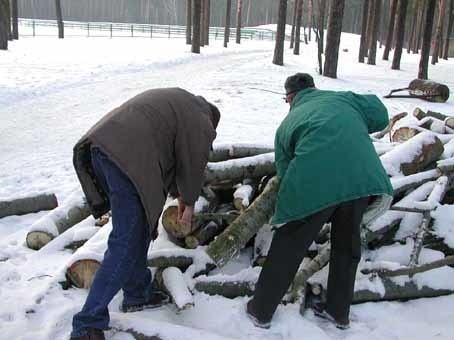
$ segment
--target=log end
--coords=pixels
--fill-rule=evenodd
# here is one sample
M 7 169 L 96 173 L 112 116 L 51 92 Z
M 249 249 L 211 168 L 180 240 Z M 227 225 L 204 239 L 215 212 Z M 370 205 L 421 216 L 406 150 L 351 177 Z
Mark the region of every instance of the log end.
M 416 129 L 409 127 L 402 127 L 398 129 L 392 134 L 392 139 L 391 137 L 392 142 L 403 142 L 409 140 L 420 132 Z
M 27 234 L 26 239 L 26 243 L 28 248 L 35 250 L 39 250 L 40 249 L 49 243 L 55 237 L 51 234 L 43 231 L 32 231 Z
M 164 212 L 162 218 L 162 223 L 165 230 L 170 234 L 177 238 L 183 238 L 190 234 L 192 228 L 181 225 L 177 222 L 178 218 L 178 206 L 169 206 Z
M 79 288 L 83 288 L 87 289 L 90 288 L 94 278 L 94 276 L 100 265 L 98 261 L 90 259 L 86 259 L 84 260 L 80 260 L 75 262 L 68 268 L 66 272 L 66 276 L 71 284 Z

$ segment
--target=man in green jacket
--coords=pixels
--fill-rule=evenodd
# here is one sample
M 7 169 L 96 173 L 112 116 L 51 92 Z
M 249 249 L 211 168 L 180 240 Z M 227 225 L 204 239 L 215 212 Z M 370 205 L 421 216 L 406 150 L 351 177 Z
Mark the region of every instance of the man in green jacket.
M 325 223 L 331 222 L 331 253 L 326 304 L 317 304 L 314 308 L 315 314 L 333 321 L 337 327 L 345 329 L 349 327 L 349 311 L 352 298 L 357 266 L 361 256 L 360 239 L 361 220 L 371 198 L 379 196 L 393 196 L 392 186 L 372 144 L 369 134 L 384 129 L 388 123 L 388 114 L 386 108 L 375 95 L 360 95 L 350 92 L 323 91 L 315 88 L 313 78 L 308 74 L 298 73 L 287 78 L 285 83 L 286 100 L 290 105 L 290 111 L 278 129 L 275 138 L 275 154 L 277 174 L 281 182 L 272 223 L 278 226 L 256 287 L 254 296 L 247 305 L 247 313 L 257 327 L 269 328 L 273 314 L 293 279 L 309 247 Z

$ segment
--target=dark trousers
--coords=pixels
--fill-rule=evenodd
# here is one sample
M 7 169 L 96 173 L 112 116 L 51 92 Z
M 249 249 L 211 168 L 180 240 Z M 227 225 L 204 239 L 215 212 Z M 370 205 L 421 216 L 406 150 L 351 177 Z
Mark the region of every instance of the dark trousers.
M 337 319 L 343 319 L 348 318 L 350 306 L 352 299 L 357 266 L 361 256 L 360 239 L 360 223 L 368 202 L 368 197 L 350 201 L 322 210 L 302 220 L 289 222 L 281 227 L 276 231 L 266 260 L 255 288 L 255 292 L 250 304 L 251 310 L 260 321 L 270 321 L 277 307 L 293 280 L 298 269 L 310 246 L 325 223 L 331 221 L 331 250 L 327 296 L 327 312 Z
M 71 335 L 75 337 L 85 335 L 88 328 L 107 329 L 109 322 L 108 304 L 122 288 L 124 295 L 124 305 L 134 305 L 146 302 L 153 291 L 151 283 L 151 273 L 147 266 L 147 252 L 151 240 L 149 225 L 138 193 L 133 184 L 125 174 L 103 153 L 95 147 L 91 152 L 92 158 L 92 163 L 97 179 L 108 194 L 112 213 L 112 230 L 108 239 L 108 247 L 101 265 L 96 273 L 90 290 L 81 312 L 75 315 L 73 319 L 73 330 Z

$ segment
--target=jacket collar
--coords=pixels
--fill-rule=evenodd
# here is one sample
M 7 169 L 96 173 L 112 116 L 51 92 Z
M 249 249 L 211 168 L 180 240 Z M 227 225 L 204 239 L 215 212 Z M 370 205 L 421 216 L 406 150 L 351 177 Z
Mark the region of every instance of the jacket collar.
M 295 96 L 290 107 L 291 110 L 293 107 L 302 103 L 310 96 L 310 94 L 318 90 L 315 88 L 308 88 L 298 92 Z

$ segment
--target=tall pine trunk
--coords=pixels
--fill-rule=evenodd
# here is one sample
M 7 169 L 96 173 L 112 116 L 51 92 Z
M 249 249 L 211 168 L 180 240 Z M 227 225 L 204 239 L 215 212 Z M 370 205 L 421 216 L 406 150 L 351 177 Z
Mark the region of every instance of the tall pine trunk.
M 396 13 L 397 8 L 398 0 L 391 0 L 391 4 L 390 15 L 388 25 L 388 30 L 387 35 L 384 52 L 383 56 L 383 60 L 389 60 L 389 53 L 393 44 L 394 28 Z
M 191 49 L 192 53 L 200 53 L 200 37 L 201 9 L 202 9 L 201 2 L 203 0 L 193 0 L 194 5 L 193 12 L 193 30 L 192 45 Z
M 453 23 L 453 15 L 454 17 L 453 10 L 454 0 L 450 0 L 450 5 L 447 19 L 448 19 L 447 31 L 444 43 L 443 52 L 443 59 L 448 60 L 449 52 L 450 40 L 450 36 L 452 31 Z
M 325 52 L 324 75 L 325 76 L 333 78 L 337 78 L 337 71 L 339 48 L 340 41 L 342 28 L 342 24 L 344 11 L 345 0 L 332 0 L 330 6 L 328 21 L 327 39 Z
M 273 60 L 273 64 L 282 66 L 283 62 L 285 34 L 286 19 L 287 9 L 287 0 L 279 0 L 278 20 L 276 36 L 276 40 Z
M 361 34 L 359 51 L 359 55 L 358 60 L 360 63 L 364 63 L 367 50 L 367 27 L 369 8 L 370 4 L 370 0 L 364 0 L 363 3 L 362 19 Z
M 371 65 L 375 65 L 376 63 L 376 59 L 377 43 L 380 26 L 381 4 L 381 0 L 374 0 L 373 20 L 372 25 L 371 34 L 369 40 L 369 45 L 368 64 Z
M 61 4 L 60 0 L 55 0 L 56 12 L 57 21 L 58 27 L 58 37 L 61 39 L 65 38 L 64 37 L 64 26 L 62 14 Z
M 399 0 L 397 12 L 397 16 L 396 21 L 397 19 L 396 34 L 396 46 L 393 58 L 392 65 L 392 70 L 400 70 L 400 65 L 402 53 L 404 39 L 405 33 L 405 26 L 407 11 L 408 4 L 408 0 Z
M 321 46 L 321 52 L 323 55 L 324 38 L 325 18 L 326 4 L 326 0 L 320 0 L 319 5 L 319 11 L 318 20 L 317 27 L 318 25 L 320 43 L 319 46 Z
M 413 42 L 412 50 L 414 54 L 417 54 L 419 51 L 421 41 L 421 37 L 423 29 L 424 18 L 425 8 L 425 1 L 427 0 L 420 0 L 419 3 L 417 17 L 417 25 L 415 33 L 415 38 Z
M 299 55 L 300 53 L 301 29 L 302 20 L 303 0 L 297 0 L 295 4 L 297 7 L 297 14 L 295 24 L 295 42 L 294 51 L 293 51 L 295 55 Z
M 426 9 L 424 30 L 423 33 L 423 38 L 422 45 L 420 62 L 419 67 L 418 78 L 423 79 L 428 79 L 428 65 L 431 45 L 431 41 L 433 25 L 435 12 L 436 0 L 427 0 Z
M 443 27 L 444 17 L 446 10 L 446 0 L 439 0 L 439 12 L 436 30 L 436 33 L 434 39 L 434 46 L 432 52 L 432 58 L 431 62 L 433 66 L 434 65 L 438 62 L 439 52 L 442 43 L 443 31 Z
M 296 25 L 297 15 L 299 0 L 294 0 L 294 8 L 293 13 L 292 28 L 291 33 L 290 48 L 291 50 L 294 46 L 296 30 Z
M 13 39 L 17 40 L 19 39 L 18 20 L 18 0 L 12 0 L 11 4 L 12 6 L 12 29 Z
M 205 27 L 206 29 L 205 20 L 205 14 L 206 14 L 205 10 L 206 4 L 206 0 L 201 0 L 200 20 L 200 46 L 203 47 L 205 46 Z
M 192 42 L 191 32 L 192 30 L 192 0 L 187 0 L 186 3 L 187 6 L 186 11 L 186 44 L 190 45 Z
M 225 22 L 224 41 L 224 47 L 227 48 L 229 40 L 230 31 L 231 13 L 231 0 L 226 0 L 226 9 Z
M 237 0 L 237 13 L 236 20 L 237 18 L 236 33 L 236 43 L 239 44 L 241 43 L 241 36 L 242 18 L 242 4 L 243 0 Z
M 0 0 L 0 50 L 7 50 L 8 48 L 9 22 L 8 17 L 9 19 L 9 0 Z
M 410 53 L 412 47 L 415 39 L 416 37 L 416 32 L 417 24 L 419 9 L 419 5 L 420 1 L 414 1 L 413 6 L 413 15 L 411 19 L 410 32 L 410 36 L 407 45 L 407 53 Z

